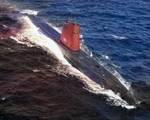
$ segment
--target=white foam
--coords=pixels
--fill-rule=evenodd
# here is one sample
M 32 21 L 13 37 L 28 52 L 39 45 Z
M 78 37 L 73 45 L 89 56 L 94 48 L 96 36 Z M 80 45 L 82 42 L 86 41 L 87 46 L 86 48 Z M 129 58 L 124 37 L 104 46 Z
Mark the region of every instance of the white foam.
M 129 90 L 131 85 L 131 83 L 130 82 L 126 82 L 119 73 L 115 70 L 114 69 L 113 75 L 117 77 L 124 86 Z
M 117 93 L 116 95 L 113 91 L 109 90 L 106 90 L 103 88 L 98 84 L 94 82 L 78 70 L 70 65 L 66 60 L 67 59 L 64 59 L 63 55 L 60 50 L 56 43 L 52 40 L 41 33 L 40 33 L 39 29 L 35 26 L 33 24 L 30 19 L 26 16 L 27 17 L 21 17 L 20 20 L 25 24 L 25 28 L 15 37 L 11 37 L 14 39 L 18 42 L 21 43 L 29 45 L 35 44 L 42 47 L 47 52 L 52 54 L 53 52 L 54 56 L 63 64 L 58 65 L 56 68 L 52 68 L 59 74 L 61 74 L 67 77 L 66 74 L 67 73 L 71 75 L 73 75 L 77 77 L 78 79 L 82 81 L 85 86 L 84 90 L 85 89 L 95 94 L 103 94 L 108 96 L 108 100 L 114 101 L 113 102 L 113 104 L 119 106 L 125 107 L 128 109 L 134 108 L 133 107 L 129 105 L 123 100 L 121 98 Z M 35 69 L 33 72 L 38 72 L 40 71 Z M 26 39 L 25 41 L 23 40 Z
M 7 98 L 3 97 L 2 96 L 1 100 L 5 100 Z
M 102 57 L 106 58 L 104 59 L 108 59 L 110 58 L 106 55 L 102 55 Z
M 114 35 L 110 35 L 116 39 L 124 40 L 127 39 L 126 37 Z
M 112 66 L 114 66 L 116 68 L 122 68 L 120 66 L 116 65 L 113 63 L 112 62 Z
M 47 22 L 48 26 L 49 25 L 59 33 L 61 34 L 62 30 L 62 27 L 57 27 L 53 25 L 52 24 Z
M 130 105 L 124 100 L 118 95 L 120 94 L 116 94 L 111 90 L 110 90 L 102 89 L 104 90 L 98 89 L 98 86 L 97 89 L 92 90 L 86 89 L 90 92 L 91 92 L 95 94 L 100 94 L 107 95 L 108 96 L 107 100 L 110 104 L 111 101 L 111 105 L 117 106 L 121 106 L 123 108 L 131 109 L 135 109 L 136 107 L 137 106 Z
M 85 53 L 91 57 L 94 55 L 92 53 L 85 44 L 84 42 L 83 35 L 80 35 L 80 49 L 84 51 Z
M 106 64 L 109 64 L 107 62 L 105 63 L 100 60 L 101 59 L 96 57 L 96 59 L 100 65 L 101 65 L 106 69 L 112 74 L 117 77 L 120 82 L 129 90 L 131 85 L 131 83 L 130 82 L 126 82 L 123 78 L 114 68 L 110 67 Z M 109 56 L 105 55 L 102 55 L 102 57 L 103 57 L 107 60 L 109 60 Z M 120 67 L 115 65 L 116 64 L 111 63 L 111 65 L 117 68 L 121 68 Z
M 18 40 L 22 42 L 25 37 L 26 40 L 30 40 L 29 41 L 25 41 L 25 43 L 29 45 L 29 44 L 33 45 L 31 44 L 35 44 L 42 47 L 45 50 L 50 53 L 52 53 L 53 51 L 54 56 L 58 59 L 62 61 L 64 64 L 68 64 L 68 62 L 64 59 L 63 55 L 60 50 L 57 44 L 52 40 L 45 35 L 41 34 L 43 33 L 39 33 L 40 31 L 38 30 L 40 29 L 33 25 L 33 24 L 30 19 L 26 16 L 22 17 L 20 19 L 25 25 L 25 27 L 20 34 L 18 34 L 16 39 L 20 39 Z
M 32 71 L 34 72 L 40 72 L 40 70 L 36 69 L 34 70 Z
M 27 9 L 28 10 L 23 10 L 19 12 L 22 13 L 26 13 L 32 15 L 37 15 L 39 11 L 38 11 Z

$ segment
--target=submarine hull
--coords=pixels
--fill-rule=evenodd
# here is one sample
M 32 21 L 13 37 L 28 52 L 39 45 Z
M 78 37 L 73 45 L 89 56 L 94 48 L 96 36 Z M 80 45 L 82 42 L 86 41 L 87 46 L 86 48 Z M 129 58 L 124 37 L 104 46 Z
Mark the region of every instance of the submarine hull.
M 120 93 L 122 99 L 126 100 L 130 105 L 136 105 L 135 99 L 134 98 L 130 91 L 118 80 L 118 78 L 113 75 L 105 69 L 96 61 L 91 57 L 85 53 L 85 52 L 80 49 L 77 51 L 72 51 L 62 44 L 60 40 L 60 33 L 59 33 L 54 29 L 46 23 L 40 19 L 34 16 L 30 15 L 27 16 L 31 19 L 31 20 L 33 24 L 39 28 L 45 35 L 53 40 L 57 43 L 59 47 L 62 52 L 62 53 L 69 63 L 70 63 L 76 68 L 90 78 L 90 79 L 98 84 L 103 87 L 107 89 L 111 89 L 112 90 L 116 93 Z

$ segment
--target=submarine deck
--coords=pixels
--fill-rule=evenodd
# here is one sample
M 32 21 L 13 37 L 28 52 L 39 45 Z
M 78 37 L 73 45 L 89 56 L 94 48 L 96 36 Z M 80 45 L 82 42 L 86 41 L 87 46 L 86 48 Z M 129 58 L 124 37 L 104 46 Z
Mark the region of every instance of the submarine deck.
M 29 15 L 29 17 L 35 25 L 42 29 L 42 31 L 46 36 L 51 38 L 52 40 L 56 41 L 59 46 L 61 46 L 61 51 L 63 51 L 64 57 L 76 68 L 80 71 L 84 73 L 86 75 L 91 79 L 102 86 L 105 86 L 105 88 L 109 83 L 109 86 L 112 86 L 114 83 L 112 83 L 112 78 L 116 85 L 117 84 L 119 84 L 118 81 L 116 81 L 117 78 L 110 73 L 105 69 L 96 61 L 91 57 L 81 50 L 76 51 L 72 51 L 70 50 L 66 47 L 60 42 L 60 33 L 59 33 L 46 23 L 41 21 L 40 19 L 35 17 L 31 15 Z M 106 84 L 107 81 L 110 81 L 107 84 L 106 86 Z M 125 90 L 127 90 L 123 85 L 121 86 L 124 87 Z M 110 80 L 111 77 L 111 82 Z
M 113 90 L 116 94 L 117 92 L 121 93 L 121 96 L 130 104 L 134 104 L 135 106 L 135 101 L 132 95 L 126 87 L 113 75 L 101 66 L 98 62 L 88 55 L 83 51 L 81 49 L 77 51 L 72 51 L 70 50 L 60 42 L 60 33 L 59 33 L 49 25 L 41 20 L 41 19 L 34 17 L 36 16 L 29 15 L 28 16 L 35 25 L 40 28 L 41 32 L 45 34 L 45 35 L 53 40 L 57 43 L 59 47 L 62 52 L 62 53 L 67 60 L 69 62 L 76 68 L 87 76 L 93 81 L 100 85 L 102 87 Z

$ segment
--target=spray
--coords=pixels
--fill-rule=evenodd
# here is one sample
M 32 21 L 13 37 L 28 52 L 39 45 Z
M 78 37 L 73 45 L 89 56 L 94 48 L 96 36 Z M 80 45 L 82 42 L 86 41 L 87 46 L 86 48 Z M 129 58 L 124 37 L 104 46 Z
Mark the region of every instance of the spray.
M 98 84 L 94 82 L 78 70 L 70 65 L 64 57 L 56 43 L 45 35 L 41 33 L 41 32 L 31 21 L 27 16 L 24 16 L 20 18 L 20 21 L 24 23 L 25 27 L 23 29 L 20 33 L 18 33 L 16 37 L 10 37 L 20 43 L 25 44 L 26 44 L 30 47 L 32 47 L 34 45 L 42 47 L 43 49 L 44 50 L 51 54 L 53 54 L 55 58 L 56 58 L 62 63 L 53 70 L 60 74 L 65 75 L 66 75 L 67 72 L 68 74 L 76 76 L 80 81 L 82 81 L 85 86 L 84 89 L 88 90 L 88 91 L 93 93 L 96 94 L 100 94 L 107 95 L 108 97 L 107 101 L 113 101 L 113 105 L 120 106 L 124 107 L 128 109 L 132 109 L 136 107 L 129 105 L 126 101 L 122 100 L 120 96 L 117 94 L 116 94 L 111 90 L 107 90 L 103 88 Z M 64 66 L 66 70 L 61 71 L 62 66 Z

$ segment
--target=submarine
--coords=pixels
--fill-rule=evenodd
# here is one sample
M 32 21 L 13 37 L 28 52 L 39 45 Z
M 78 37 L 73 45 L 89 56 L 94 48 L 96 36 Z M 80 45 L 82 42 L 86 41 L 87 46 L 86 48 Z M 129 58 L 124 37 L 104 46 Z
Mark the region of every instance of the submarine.
M 56 42 L 65 58 L 70 64 L 88 77 L 93 81 L 100 85 L 102 87 L 106 89 L 110 89 L 111 90 L 115 92 L 113 93 L 119 93 L 121 98 L 126 101 L 129 105 L 133 105 L 136 106 L 136 102 L 132 92 L 125 87 L 119 80 L 116 76 L 113 75 L 103 67 L 95 60 L 90 56 L 86 54 L 83 50 L 80 49 L 80 28 L 79 24 L 76 23 L 72 21 L 68 21 L 63 27 L 61 35 L 59 32 L 58 32 L 48 24 L 39 18 L 38 18 L 35 16 L 31 15 L 27 15 L 35 26 L 39 28 L 46 36 L 50 38 Z

